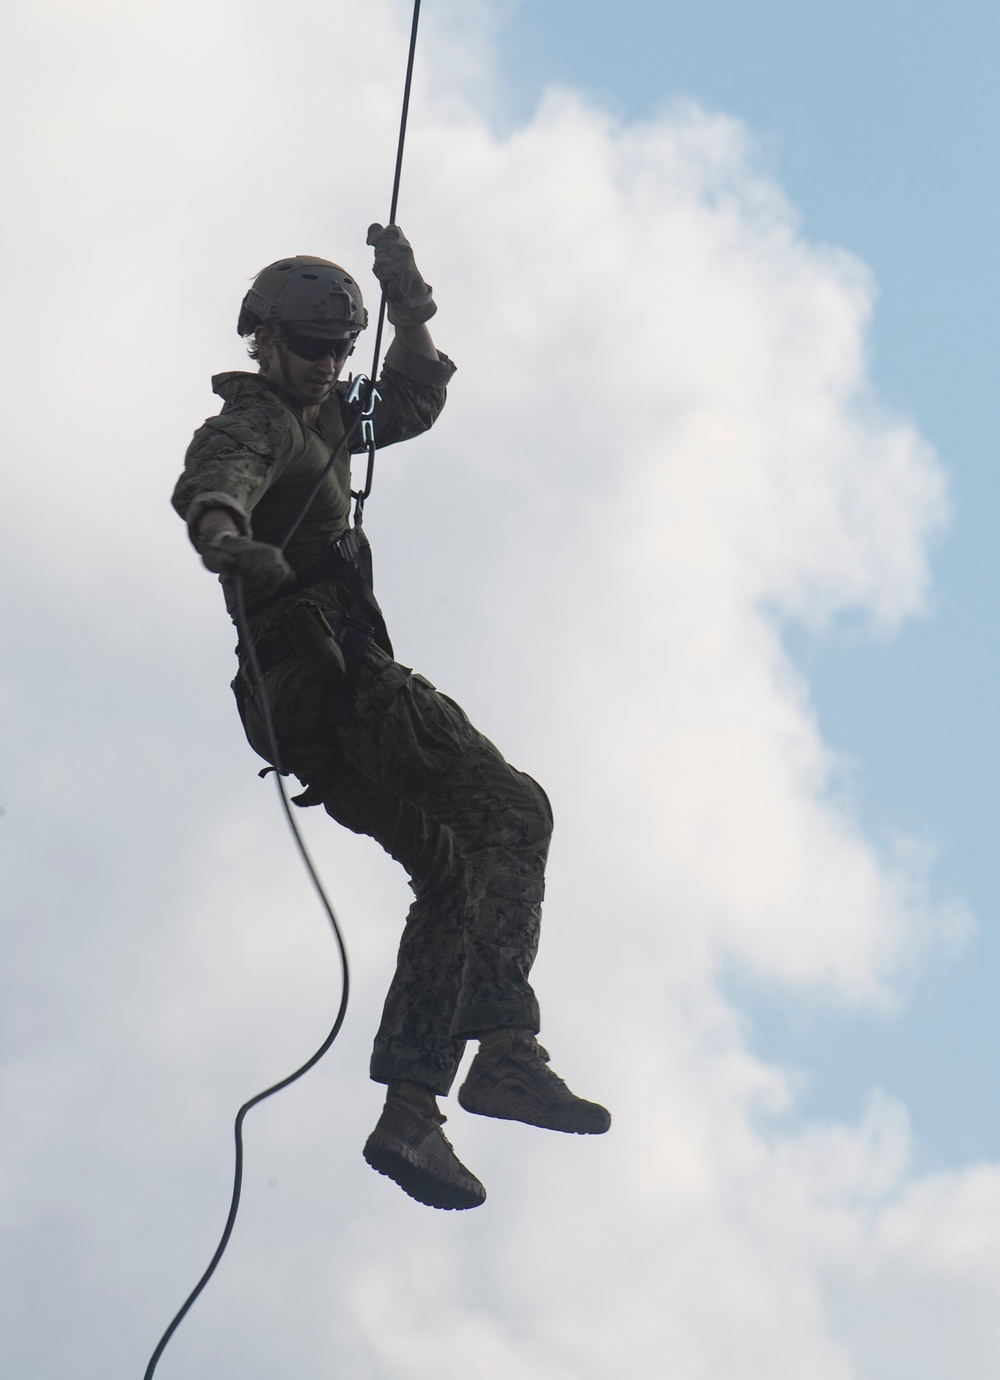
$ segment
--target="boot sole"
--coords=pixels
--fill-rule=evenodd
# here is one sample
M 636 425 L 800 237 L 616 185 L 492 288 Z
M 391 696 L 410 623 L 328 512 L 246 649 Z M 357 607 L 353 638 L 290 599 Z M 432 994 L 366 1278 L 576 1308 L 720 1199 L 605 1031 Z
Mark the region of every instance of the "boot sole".
M 589 1135 L 604 1134 L 610 1129 L 611 1115 L 595 1104 L 592 1112 L 583 1113 L 569 1110 L 561 1116 L 555 1111 L 547 1113 L 529 1107 L 517 1110 L 504 1109 L 502 1103 L 491 1103 L 489 1099 L 478 1100 L 474 1094 L 468 1094 L 464 1087 L 459 1090 L 458 1100 L 463 1109 L 473 1114 L 520 1122 L 543 1129 L 548 1129 L 568 1134 Z
M 464 1210 L 479 1206 L 485 1201 L 486 1193 L 482 1185 L 472 1179 L 458 1183 L 443 1179 L 431 1171 L 411 1149 L 396 1138 L 373 1132 L 366 1142 L 363 1153 L 366 1162 L 377 1172 L 393 1180 L 408 1196 L 425 1205 L 442 1210 Z

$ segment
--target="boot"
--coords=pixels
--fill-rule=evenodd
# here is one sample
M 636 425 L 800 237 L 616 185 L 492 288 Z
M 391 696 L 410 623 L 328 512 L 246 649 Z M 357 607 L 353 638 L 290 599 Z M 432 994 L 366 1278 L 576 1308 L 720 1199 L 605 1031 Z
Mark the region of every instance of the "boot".
M 486 1032 L 482 1035 L 479 1051 L 458 1094 L 460 1105 L 469 1112 L 498 1118 L 515 1120 L 539 1127 L 575 1134 L 602 1134 L 609 1129 L 611 1118 L 604 1106 L 577 1098 L 548 1066 L 549 1056 L 529 1030 L 508 1029 Z
M 482 1204 L 487 1196 L 483 1185 L 457 1158 L 450 1143 L 440 1129 L 445 1120 L 430 1089 L 421 1089 L 414 1094 L 419 1085 L 406 1085 L 410 1095 L 401 1093 L 398 1085 L 390 1085 L 389 1095 L 379 1121 L 364 1146 L 364 1157 L 372 1168 L 394 1180 L 409 1196 L 428 1206 L 448 1210 L 473 1208 Z

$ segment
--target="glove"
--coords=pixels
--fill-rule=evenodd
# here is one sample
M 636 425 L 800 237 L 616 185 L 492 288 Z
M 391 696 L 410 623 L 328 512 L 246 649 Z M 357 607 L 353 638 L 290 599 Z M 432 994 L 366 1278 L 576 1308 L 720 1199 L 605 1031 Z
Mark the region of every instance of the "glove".
M 197 538 L 196 547 L 207 569 L 225 577 L 240 576 L 244 583 L 244 595 L 248 602 L 253 603 L 273 595 L 294 579 L 294 573 L 280 548 L 271 544 L 252 540 L 227 528 L 214 526 Z
M 375 248 L 373 270 L 386 296 L 388 320 L 395 326 L 410 327 L 424 323 L 434 315 L 437 308 L 432 296 L 432 288 L 425 282 L 416 266 L 411 246 L 397 226 L 384 227 L 375 222 L 369 228 L 366 242 Z

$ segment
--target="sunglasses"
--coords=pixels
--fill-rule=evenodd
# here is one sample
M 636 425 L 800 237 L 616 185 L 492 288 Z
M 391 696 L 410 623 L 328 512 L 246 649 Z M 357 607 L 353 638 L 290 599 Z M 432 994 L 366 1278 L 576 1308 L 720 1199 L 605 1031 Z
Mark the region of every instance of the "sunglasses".
M 294 354 L 308 361 L 315 362 L 328 355 L 337 363 L 344 362 L 354 349 L 355 341 L 353 337 L 332 339 L 297 334 L 282 330 L 280 339 Z

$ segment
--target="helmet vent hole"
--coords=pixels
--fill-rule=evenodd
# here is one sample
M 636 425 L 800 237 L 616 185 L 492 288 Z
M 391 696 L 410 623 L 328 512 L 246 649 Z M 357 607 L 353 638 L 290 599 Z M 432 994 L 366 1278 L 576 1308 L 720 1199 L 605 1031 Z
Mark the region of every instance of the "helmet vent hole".
M 304 279 L 311 280 L 318 280 L 318 275 L 311 273 L 304 273 L 301 275 Z
M 344 279 L 344 283 L 349 285 L 353 285 L 353 280 L 349 277 L 345 275 Z
M 285 263 L 277 266 L 276 271 L 281 272 L 289 271 L 293 266 L 293 265 L 289 263 Z

